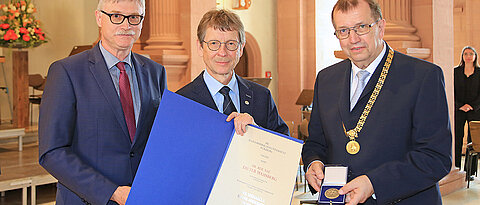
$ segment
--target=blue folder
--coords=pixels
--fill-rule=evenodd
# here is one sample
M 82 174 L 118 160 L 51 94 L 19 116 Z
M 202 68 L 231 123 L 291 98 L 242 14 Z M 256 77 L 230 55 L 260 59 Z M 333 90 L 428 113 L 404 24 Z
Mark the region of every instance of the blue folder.
M 140 164 L 127 201 L 127 205 L 146 204 L 205 204 L 211 190 L 234 131 L 234 122 L 226 122 L 226 115 L 172 92 L 166 91 L 163 96 Z

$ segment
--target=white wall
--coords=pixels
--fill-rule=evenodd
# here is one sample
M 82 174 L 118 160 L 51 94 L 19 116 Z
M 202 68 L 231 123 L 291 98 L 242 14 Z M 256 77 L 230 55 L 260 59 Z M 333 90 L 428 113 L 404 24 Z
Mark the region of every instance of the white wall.
M 337 0 L 316 0 L 316 15 L 315 19 L 316 23 L 316 72 L 342 60 L 334 57 L 334 51 L 341 49 L 338 39 L 334 35 L 334 30 L 333 26 L 331 22 L 331 12 Z

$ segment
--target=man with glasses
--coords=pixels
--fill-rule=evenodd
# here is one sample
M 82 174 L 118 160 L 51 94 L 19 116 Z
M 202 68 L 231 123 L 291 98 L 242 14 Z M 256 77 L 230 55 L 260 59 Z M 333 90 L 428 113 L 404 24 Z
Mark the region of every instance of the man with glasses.
M 246 125 L 251 124 L 256 124 L 264 128 L 288 135 L 289 131 L 287 126 L 278 114 L 276 106 L 268 89 L 258 84 L 246 80 L 235 74 L 234 69 L 243 53 L 245 42 L 245 34 L 244 27 L 238 15 L 226 10 L 211 10 L 204 15 L 199 24 L 197 30 L 197 48 L 200 55 L 203 58 L 206 68 L 199 76 L 186 86 L 177 91 L 177 93 L 227 115 L 227 121 L 234 119 L 236 133 L 243 135 Z
M 76 55 L 54 62 L 50 67 L 40 109 L 39 132 L 39 146 L 40 164 L 58 180 L 56 200 L 56 204 L 125 204 L 149 135 L 162 94 L 166 88 L 166 74 L 163 66 L 132 52 L 133 43 L 139 38 L 145 13 L 145 0 L 100 0 L 95 14 L 97 24 L 100 28 L 101 40 L 94 48 Z
M 303 147 L 302 155 L 308 182 L 313 192 L 319 191 L 324 177 L 324 166 L 330 164 L 340 164 L 348 167 L 348 183 L 336 192 L 346 197 L 347 204 L 441 204 L 438 181 L 448 174 L 451 168 L 451 156 L 452 138 L 449 121 L 443 74 L 441 68 L 431 63 L 396 52 L 383 40 L 386 22 L 382 17 L 379 4 L 373 0 L 339 0 L 334 7 L 332 13 L 332 22 L 341 46 L 348 59 L 324 69 L 318 73 L 315 86 L 313 106 L 309 128 L 309 137 Z

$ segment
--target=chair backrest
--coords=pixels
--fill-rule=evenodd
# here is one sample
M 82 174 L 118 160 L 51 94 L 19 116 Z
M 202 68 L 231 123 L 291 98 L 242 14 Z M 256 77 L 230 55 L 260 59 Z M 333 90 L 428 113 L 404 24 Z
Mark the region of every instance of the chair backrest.
M 469 125 L 471 136 L 473 150 L 476 152 L 480 152 L 480 121 L 471 121 L 470 120 Z
M 31 74 L 33 75 L 28 75 L 28 78 L 29 86 L 33 87 L 35 89 L 40 90 L 44 90 L 42 89 L 45 82 L 45 78 L 41 76 L 43 75 L 37 74 Z

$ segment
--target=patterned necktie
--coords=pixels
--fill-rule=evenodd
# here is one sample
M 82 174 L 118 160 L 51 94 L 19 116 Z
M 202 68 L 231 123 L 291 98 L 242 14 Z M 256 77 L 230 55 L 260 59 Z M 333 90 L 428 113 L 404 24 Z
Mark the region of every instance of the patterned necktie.
M 223 113 L 227 115 L 231 114 L 233 112 L 237 112 L 237 111 L 229 95 L 230 88 L 228 86 L 224 86 L 219 92 L 220 93 L 224 96 L 223 109 Z
M 116 64 L 118 65 L 117 66 L 120 71 L 119 84 L 120 99 L 125 118 L 129 133 L 131 141 L 132 143 L 135 136 L 136 128 L 135 118 L 134 111 L 132 96 L 129 79 L 127 74 L 125 68 L 124 62 L 120 62 Z
M 351 100 L 350 110 L 352 110 L 356 104 L 366 84 L 365 79 L 368 77 L 369 73 L 368 71 L 362 70 L 356 74 L 356 76 L 358 80 L 357 86 L 353 96 Z

